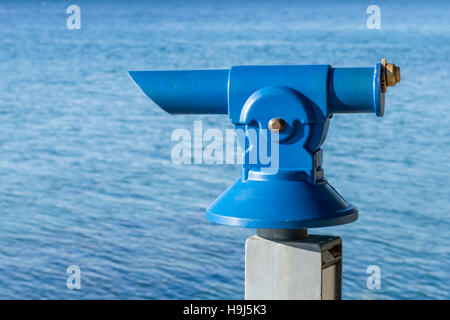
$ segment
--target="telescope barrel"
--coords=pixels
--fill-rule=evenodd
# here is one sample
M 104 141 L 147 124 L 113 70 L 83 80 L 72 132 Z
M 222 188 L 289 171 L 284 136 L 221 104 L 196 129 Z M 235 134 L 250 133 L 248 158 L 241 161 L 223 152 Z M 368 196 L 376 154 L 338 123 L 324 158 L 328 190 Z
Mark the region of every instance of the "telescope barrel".
M 329 72 L 328 95 L 328 109 L 330 113 L 367 113 L 374 112 L 378 116 L 382 116 L 384 112 L 384 94 L 382 90 L 380 79 L 380 66 L 373 68 L 331 68 Z
M 215 70 L 184 70 L 162 71 L 129 71 L 130 76 L 146 95 L 160 107 L 171 114 L 228 114 L 229 87 L 235 85 L 229 82 L 230 69 L 217 69 Z M 328 83 L 321 90 L 326 91 L 327 101 L 327 114 L 340 113 L 374 113 L 378 116 L 382 116 L 384 112 L 384 97 L 387 85 L 393 85 L 400 81 L 399 68 L 392 64 L 386 64 L 384 60 L 384 65 L 378 63 L 376 67 L 362 68 L 338 68 L 328 67 Z M 284 74 L 287 78 L 283 82 L 283 76 L 274 79 L 270 85 L 279 86 L 295 83 L 303 77 L 307 77 L 298 66 L 292 66 L 294 70 L 300 70 L 298 75 L 294 72 Z M 260 73 L 268 72 L 271 67 L 262 67 Z M 255 67 L 249 67 L 249 72 L 259 72 Z M 270 81 L 260 80 L 261 87 Z M 266 79 L 267 75 L 261 74 L 262 79 Z M 312 88 L 319 84 L 307 85 Z M 304 71 L 311 70 L 306 65 Z M 386 70 L 394 70 L 389 75 Z M 251 81 L 259 79 L 256 75 Z M 386 79 L 386 74 L 392 77 Z M 248 83 L 250 87 L 256 85 Z M 238 86 L 244 85 L 238 82 Z
M 130 71 L 129 74 L 134 81 L 150 99 L 167 112 L 173 114 L 228 114 L 228 100 L 227 95 L 229 70 L 218 70 L 197 70 L 163 71 Z

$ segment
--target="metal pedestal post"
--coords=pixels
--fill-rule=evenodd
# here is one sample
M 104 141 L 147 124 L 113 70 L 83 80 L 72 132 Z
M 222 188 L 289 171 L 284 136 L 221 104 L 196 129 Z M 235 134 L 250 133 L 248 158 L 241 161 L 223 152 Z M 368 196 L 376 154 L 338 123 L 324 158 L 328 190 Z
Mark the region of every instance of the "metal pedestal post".
M 316 235 L 308 235 L 306 229 L 295 230 L 285 229 L 257 229 L 257 235 L 251 237 L 246 240 L 245 259 L 245 299 L 249 300 L 260 299 L 279 300 L 294 300 L 301 299 L 328 300 L 341 299 L 342 277 L 342 242 L 339 237 Z

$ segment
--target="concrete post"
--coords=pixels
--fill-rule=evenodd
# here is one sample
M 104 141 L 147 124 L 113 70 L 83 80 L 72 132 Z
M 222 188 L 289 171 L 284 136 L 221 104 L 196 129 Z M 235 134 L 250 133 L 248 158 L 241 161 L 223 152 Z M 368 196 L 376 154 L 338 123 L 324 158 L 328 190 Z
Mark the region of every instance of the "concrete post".
M 342 275 L 342 242 L 339 237 L 316 235 L 307 235 L 306 230 L 257 229 L 257 235 L 247 238 L 245 253 L 245 299 L 250 300 L 262 299 L 275 300 L 281 299 L 286 300 L 301 300 L 305 299 L 320 300 L 328 300 L 341 299 Z

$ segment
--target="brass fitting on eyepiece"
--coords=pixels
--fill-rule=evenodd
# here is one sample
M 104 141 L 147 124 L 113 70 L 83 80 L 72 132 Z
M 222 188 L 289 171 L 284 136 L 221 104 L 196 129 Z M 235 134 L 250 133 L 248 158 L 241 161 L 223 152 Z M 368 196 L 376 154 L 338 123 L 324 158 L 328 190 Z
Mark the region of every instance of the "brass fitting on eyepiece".
M 399 67 L 392 63 L 387 63 L 387 59 L 383 58 L 381 64 L 382 64 L 380 77 L 381 81 L 382 92 L 386 92 L 387 91 L 387 87 L 392 87 L 399 83 L 401 78 L 400 73 L 400 67 Z

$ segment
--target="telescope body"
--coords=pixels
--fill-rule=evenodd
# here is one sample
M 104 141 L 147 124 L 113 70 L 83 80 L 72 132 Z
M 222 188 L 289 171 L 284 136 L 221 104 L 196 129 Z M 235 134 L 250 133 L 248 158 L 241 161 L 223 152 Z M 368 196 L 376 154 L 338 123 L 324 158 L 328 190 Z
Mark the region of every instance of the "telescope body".
M 381 117 L 384 112 L 387 67 L 385 61 L 373 67 L 361 68 L 334 68 L 328 65 L 239 66 L 235 66 L 229 69 L 165 71 L 131 71 L 130 76 L 149 98 L 169 114 L 227 114 L 237 130 L 245 132 L 246 138 L 240 142 L 245 154 L 241 177 L 218 198 L 207 210 L 207 218 L 213 222 L 237 226 L 270 229 L 292 229 L 320 227 L 349 223 L 357 219 L 358 213 L 357 208 L 346 202 L 324 177 L 321 146 L 325 140 L 330 120 L 334 113 L 374 113 Z M 272 156 L 271 163 L 255 162 L 250 161 L 250 153 L 264 143 Z M 268 136 L 265 141 L 260 134 L 268 131 Z M 272 164 L 276 160 L 276 171 Z M 257 135 L 249 134 L 253 130 Z
M 379 80 L 380 64 L 372 68 L 334 68 L 330 66 L 240 66 L 229 69 L 202 70 L 152 71 L 131 71 L 130 75 L 135 82 L 151 100 L 167 112 L 171 114 L 230 114 L 228 89 L 235 94 L 244 93 L 236 91 L 250 91 L 255 88 L 247 87 L 242 81 L 253 83 L 257 86 L 273 85 L 277 82 L 281 85 L 286 85 L 287 80 L 292 83 L 302 84 L 310 78 L 309 82 L 313 82 L 319 76 L 328 78 L 325 87 L 327 94 L 326 110 L 327 114 L 338 113 L 367 113 L 374 112 L 379 116 L 383 116 L 384 104 L 384 94 L 380 90 Z M 319 84 L 315 83 L 310 83 L 315 90 Z M 265 80 L 261 79 L 262 75 Z

